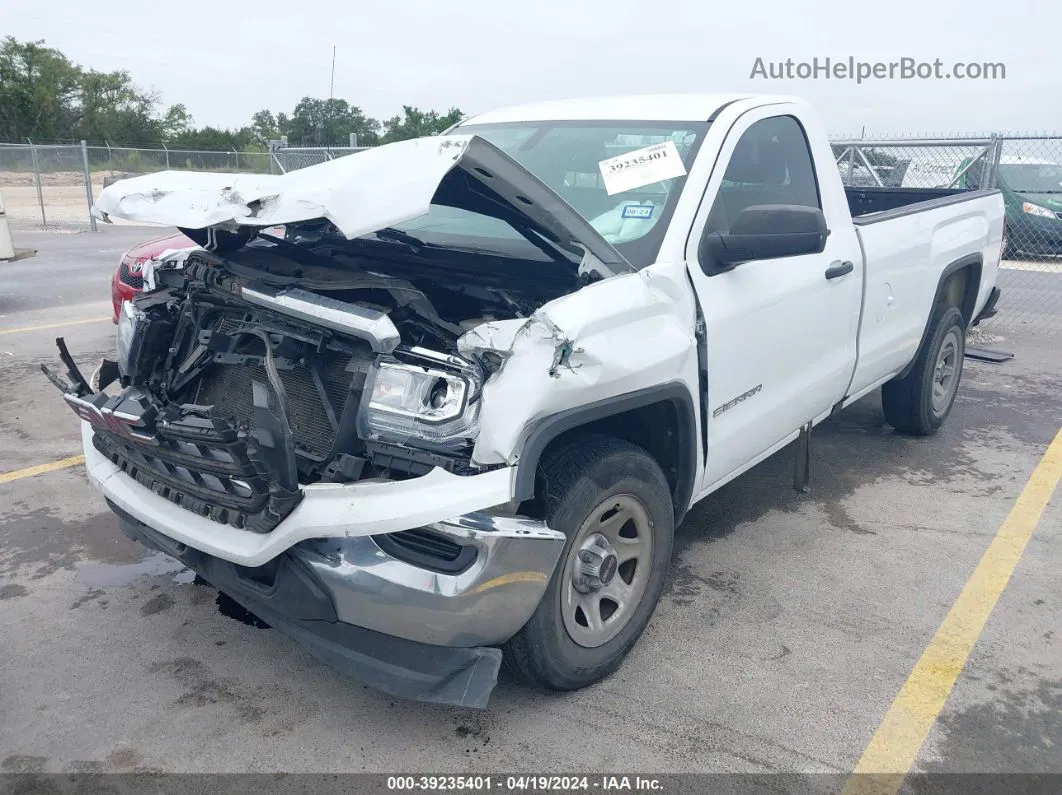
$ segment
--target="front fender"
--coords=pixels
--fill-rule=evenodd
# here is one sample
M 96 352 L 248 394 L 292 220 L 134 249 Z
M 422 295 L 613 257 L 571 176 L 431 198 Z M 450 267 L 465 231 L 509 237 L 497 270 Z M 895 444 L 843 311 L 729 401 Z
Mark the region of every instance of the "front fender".
M 484 385 L 480 413 L 480 430 L 472 458 L 480 464 L 518 464 L 529 433 L 547 417 L 636 392 L 678 383 L 684 386 L 696 406 L 699 389 L 694 300 L 682 264 L 658 264 L 635 273 L 609 278 L 543 305 L 531 318 L 485 323 L 461 337 L 458 348 L 467 356 L 491 354 L 502 363 Z

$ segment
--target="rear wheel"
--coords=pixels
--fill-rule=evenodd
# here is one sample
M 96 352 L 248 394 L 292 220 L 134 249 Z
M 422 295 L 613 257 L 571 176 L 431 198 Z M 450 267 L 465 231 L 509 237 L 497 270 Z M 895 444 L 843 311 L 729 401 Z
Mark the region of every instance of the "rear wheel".
M 947 417 L 953 405 L 961 378 L 965 347 L 965 323 L 961 311 L 954 306 L 938 306 L 931 321 L 932 333 L 920 352 L 911 371 L 906 377 L 888 382 L 882 387 L 882 403 L 886 421 L 899 431 L 920 435 L 930 435 L 939 429 Z
M 660 597 L 671 556 L 674 528 L 673 507 L 668 483 L 656 461 L 642 448 L 622 440 L 588 435 L 550 454 L 541 469 L 548 526 L 566 533 L 568 540 L 543 599 L 525 627 L 505 645 L 504 652 L 511 667 L 531 681 L 551 689 L 572 690 L 592 684 L 614 672 L 645 629 Z

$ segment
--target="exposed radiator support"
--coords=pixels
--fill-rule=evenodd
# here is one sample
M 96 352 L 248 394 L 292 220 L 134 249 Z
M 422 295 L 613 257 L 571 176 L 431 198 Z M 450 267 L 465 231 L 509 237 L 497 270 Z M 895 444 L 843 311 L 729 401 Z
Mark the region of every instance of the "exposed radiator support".
M 400 335 L 387 314 L 375 311 L 322 296 L 297 288 L 275 291 L 265 286 L 243 286 L 240 291 L 241 297 L 250 303 L 270 309 L 291 317 L 323 326 L 367 340 L 375 353 L 391 353 L 400 343 Z

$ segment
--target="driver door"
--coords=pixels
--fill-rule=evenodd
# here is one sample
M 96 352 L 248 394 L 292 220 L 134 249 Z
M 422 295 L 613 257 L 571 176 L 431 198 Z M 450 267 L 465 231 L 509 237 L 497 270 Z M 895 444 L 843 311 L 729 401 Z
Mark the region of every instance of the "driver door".
M 823 418 L 844 395 L 854 370 L 861 295 L 862 257 L 846 205 L 839 208 L 837 196 L 823 196 L 814 163 L 834 168 L 825 133 L 820 133 L 824 151 L 812 152 L 798 108 L 776 105 L 745 113 L 734 125 L 725 139 L 688 245 L 687 260 L 705 320 L 708 395 L 707 458 L 702 490 L 721 484 L 794 436 L 805 423 Z M 728 271 L 705 259 L 699 244 L 704 231 L 726 233 L 744 208 L 759 205 L 787 205 L 822 209 L 829 231 L 823 252 L 741 262 Z M 852 270 L 836 276 L 852 262 Z

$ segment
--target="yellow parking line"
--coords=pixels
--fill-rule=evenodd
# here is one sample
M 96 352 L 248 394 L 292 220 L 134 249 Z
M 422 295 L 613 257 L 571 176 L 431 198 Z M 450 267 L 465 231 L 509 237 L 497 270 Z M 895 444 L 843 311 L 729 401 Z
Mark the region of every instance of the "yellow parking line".
M 3 484 L 30 477 L 82 464 L 85 460 L 83 454 L 53 462 L 0 474 L 0 484 Z
M 4 335 L 45 330 L 69 326 L 100 322 L 106 320 L 111 320 L 111 316 L 104 316 L 57 323 L 0 330 L 0 335 Z
M 924 742 L 936 721 L 986 622 L 1009 581 L 1062 475 L 1062 433 L 1061 429 L 1048 448 L 969 580 L 893 702 L 845 786 L 843 795 L 896 793 L 913 765 Z

